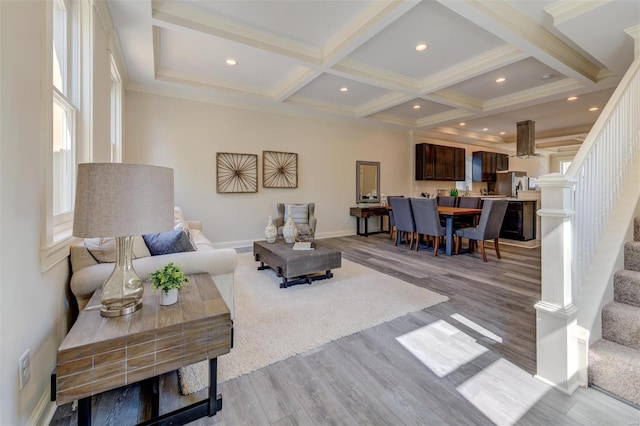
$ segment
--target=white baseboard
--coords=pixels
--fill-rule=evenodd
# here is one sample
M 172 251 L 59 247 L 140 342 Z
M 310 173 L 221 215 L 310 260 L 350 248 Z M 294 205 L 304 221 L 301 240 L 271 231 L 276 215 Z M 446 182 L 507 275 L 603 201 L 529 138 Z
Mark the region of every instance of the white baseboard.
M 26 423 L 29 426 L 47 425 L 51 423 L 57 407 L 55 402 L 51 401 L 51 390 L 49 385 L 45 392 L 41 397 Z

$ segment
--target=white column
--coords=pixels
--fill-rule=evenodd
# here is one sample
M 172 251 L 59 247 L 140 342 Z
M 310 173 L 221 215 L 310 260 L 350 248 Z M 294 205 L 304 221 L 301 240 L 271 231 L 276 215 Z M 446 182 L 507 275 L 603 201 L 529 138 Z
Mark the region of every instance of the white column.
M 542 220 L 542 279 L 541 300 L 535 305 L 536 315 L 537 378 L 568 394 L 572 393 L 579 386 L 578 373 L 577 308 L 573 305 L 572 282 L 572 248 L 573 188 L 577 181 L 558 173 L 553 173 L 541 177 L 537 182 L 542 192 L 541 208 L 538 212 Z

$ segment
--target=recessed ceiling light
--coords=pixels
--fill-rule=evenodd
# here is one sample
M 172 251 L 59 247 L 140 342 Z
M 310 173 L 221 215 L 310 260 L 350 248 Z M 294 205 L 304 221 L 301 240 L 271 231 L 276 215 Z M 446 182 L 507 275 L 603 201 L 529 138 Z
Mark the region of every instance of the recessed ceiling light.
M 540 78 L 543 80 L 549 79 L 554 77 L 554 74 L 550 73 L 546 73 L 548 74 L 543 74 Z
M 417 104 L 413 106 L 413 109 L 417 109 L 416 110 L 421 108 L 421 105 Z
M 506 78 L 502 77 L 498 78 L 494 81 L 497 83 L 501 83 L 506 81 Z
M 340 90 L 340 92 L 347 92 L 349 89 L 346 87 L 342 87 L 338 90 Z
M 576 96 L 572 96 L 570 97 L 569 98 L 568 96 L 567 101 L 571 101 L 569 102 L 577 100 L 579 98 Z
M 459 123 L 460 126 L 464 126 L 467 124 L 464 122 Z
M 500 134 L 500 135 L 504 135 L 507 133 L 505 131 L 501 131 Z
M 589 108 L 588 112 L 589 111 L 591 112 L 599 110 L 599 107 L 594 107 L 596 106 Z
M 226 64 L 230 66 L 234 66 L 237 65 L 237 60 L 232 58 L 227 58 L 225 62 Z
M 486 128 L 481 129 L 484 131 L 488 131 L 490 129 Z
M 415 50 L 420 52 L 426 50 L 428 46 L 426 43 L 420 43 L 415 46 Z

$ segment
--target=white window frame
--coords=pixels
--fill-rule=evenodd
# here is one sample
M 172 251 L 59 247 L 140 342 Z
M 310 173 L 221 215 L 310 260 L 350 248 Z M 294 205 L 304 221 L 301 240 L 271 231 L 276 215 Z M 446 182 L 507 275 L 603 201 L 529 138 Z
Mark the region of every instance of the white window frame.
M 110 136 L 111 148 L 111 162 L 115 163 L 122 162 L 122 126 L 123 116 L 122 112 L 123 98 L 122 80 L 114 57 L 111 54 L 111 91 L 110 95 L 111 109 L 111 114 L 110 118 L 111 126 Z
M 73 165 L 71 169 L 74 176 L 76 170 L 78 143 L 79 102 L 80 56 L 79 42 L 81 29 L 80 14 L 81 0 L 53 0 L 56 2 L 43 2 L 46 17 L 43 41 L 45 49 L 45 63 L 50 65 L 43 67 L 42 77 L 43 99 L 50 99 L 43 103 L 43 129 L 49 129 L 43 133 L 42 148 L 43 182 L 43 218 L 41 256 L 41 271 L 46 271 L 69 255 L 69 246 L 72 241 L 73 209 L 54 215 L 53 154 L 54 139 L 53 130 L 54 103 L 62 108 L 71 122 L 68 126 L 72 152 L 71 156 Z M 55 5 L 66 9 L 66 31 L 56 36 L 64 38 L 63 44 L 65 51 L 61 56 L 66 59 L 61 65 L 62 91 L 53 85 L 54 31 Z M 68 188 L 71 192 L 69 196 L 73 204 L 75 186 L 75 176 L 68 180 L 73 188 Z

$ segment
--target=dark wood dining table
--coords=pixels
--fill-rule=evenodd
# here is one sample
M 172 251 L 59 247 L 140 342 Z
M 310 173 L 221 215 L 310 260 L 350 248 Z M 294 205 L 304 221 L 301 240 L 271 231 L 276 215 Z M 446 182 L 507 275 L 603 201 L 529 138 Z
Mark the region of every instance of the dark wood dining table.
M 438 213 L 441 218 L 445 218 L 446 238 L 446 244 L 445 251 L 446 255 L 451 256 L 453 253 L 453 219 L 465 216 L 473 216 L 478 217 L 482 213 L 482 209 L 438 206 Z M 386 208 L 388 210 L 392 210 L 392 208 L 389 204 Z
M 478 216 L 482 213 L 482 209 L 470 208 L 450 207 L 438 206 L 438 210 L 439 216 L 445 218 L 446 236 L 446 254 L 451 257 L 453 250 L 453 221 L 455 217 L 472 216 Z

